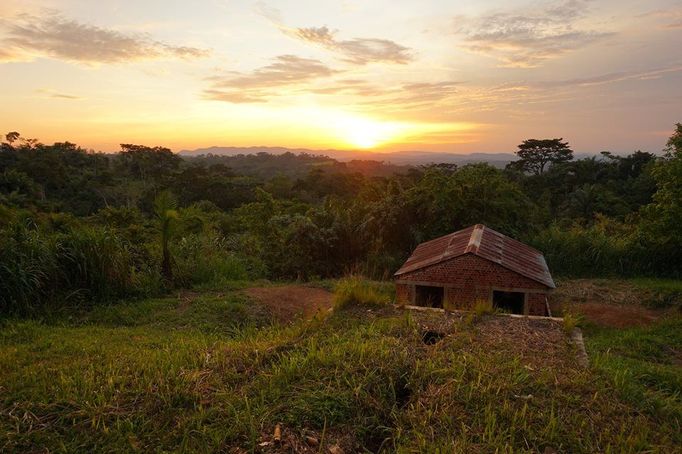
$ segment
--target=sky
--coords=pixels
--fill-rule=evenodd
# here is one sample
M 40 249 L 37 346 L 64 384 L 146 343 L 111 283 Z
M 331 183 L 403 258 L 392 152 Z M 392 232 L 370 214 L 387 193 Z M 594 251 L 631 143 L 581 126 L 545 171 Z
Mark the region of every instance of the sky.
M 173 1 L 163 0 L 1 0 L 0 5 L 0 132 L 16 131 L 45 143 L 67 140 L 95 150 L 114 151 L 123 143 L 167 146 L 175 151 L 210 146 L 276 146 L 318 149 L 331 148 L 380 151 L 513 152 L 523 139 L 563 137 L 576 152 L 661 151 L 676 122 L 682 122 L 682 1 L 580 0 L 539 1 L 507 0 L 356 0 Z

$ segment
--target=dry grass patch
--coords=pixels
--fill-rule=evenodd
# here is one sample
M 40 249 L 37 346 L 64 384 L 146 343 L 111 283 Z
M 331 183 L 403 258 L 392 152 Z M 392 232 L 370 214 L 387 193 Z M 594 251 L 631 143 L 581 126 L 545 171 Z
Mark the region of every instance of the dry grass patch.
M 283 286 L 259 287 L 249 288 L 243 291 L 246 295 L 264 305 L 276 320 L 280 322 L 290 322 L 302 318 L 310 318 L 319 313 L 326 313 L 332 306 L 333 294 L 326 290 L 321 288 L 298 285 L 287 285 Z

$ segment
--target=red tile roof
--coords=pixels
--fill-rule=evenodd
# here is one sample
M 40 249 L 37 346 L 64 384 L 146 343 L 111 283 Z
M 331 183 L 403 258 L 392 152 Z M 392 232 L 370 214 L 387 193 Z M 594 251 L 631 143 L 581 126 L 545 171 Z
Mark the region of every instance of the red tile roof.
M 469 253 L 473 254 L 498 264 L 519 274 L 541 283 L 550 288 L 556 288 L 542 253 L 531 247 L 480 224 L 461 230 L 420 244 L 394 276 L 399 276 L 456 257 Z

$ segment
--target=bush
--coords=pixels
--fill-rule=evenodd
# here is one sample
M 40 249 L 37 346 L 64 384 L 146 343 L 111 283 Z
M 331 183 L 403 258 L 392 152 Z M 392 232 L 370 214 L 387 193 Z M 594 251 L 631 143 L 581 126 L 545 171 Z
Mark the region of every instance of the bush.
M 665 237 L 647 233 L 642 227 L 629 223 L 622 223 L 597 215 L 597 221 L 593 226 L 585 227 L 576 224 L 569 228 L 562 228 L 557 225 L 552 226 L 529 239 L 529 243 L 543 252 L 551 271 L 558 275 L 577 277 L 612 277 L 616 276 L 631 277 L 637 276 L 680 277 L 682 263 L 679 252 L 681 246 L 667 241 Z
M 571 312 L 565 312 L 563 315 L 563 324 L 562 328 L 566 335 L 570 335 L 573 333 L 574 329 L 580 325 L 582 318 L 579 314 L 575 314 Z
M 108 228 L 85 226 L 69 226 L 58 232 L 39 227 L 30 221 L 22 220 L 9 225 L 0 231 L 0 313 L 23 314 L 34 313 L 54 303 L 73 305 L 85 302 L 94 303 L 114 300 L 123 297 L 154 293 L 140 287 L 140 283 L 154 279 L 147 275 L 149 268 L 138 269 L 135 264 L 132 246 Z
M 202 285 L 219 285 L 226 282 L 237 280 L 245 280 L 250 277 L 246 267 L 242 260 L 228 249 L 227 241 L 222 237 L 208 234 L 193 234 L 180 239 L 175 251 L 177 270 L 177 276 L 181 284 Z
M 477 300 L 474 306 L 473 310 L 476 315 L 480 317 L 484 315 L 491 314 L 494 312 L 491 302 L 486 300 L 480 299 L 482 300 Z
M 342 309 L 346 307 L 357 305 L 371 305 L 376 306 L 390 303 L 391 297 L 386 286 L 379 283 L 375 283 L 359 277 L 352 276 L 341 280 L 336 285 L 334 297 L 334 309 Z
M 557 226 L 550 227 L 531 239 L 531 244 L 538 249 L 543 252 L 549 267 L 552 272 L 559 275 L 577 276 L 607 276 L 620 275 L 632 271 L 627 265 L 627 258 L 629 245 L 628 236 L 624 233 L 617 235 L 602 226 L 597 225 L 586 228 L 577 225 L 569 229 L 562 229 Z

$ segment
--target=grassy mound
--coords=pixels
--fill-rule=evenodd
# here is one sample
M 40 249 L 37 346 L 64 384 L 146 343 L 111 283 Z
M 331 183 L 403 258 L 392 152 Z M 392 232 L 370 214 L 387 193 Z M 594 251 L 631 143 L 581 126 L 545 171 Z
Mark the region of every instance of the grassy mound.
M 580 369 L 560 324 L 489 316 L 471 324 L 455 315 L 407 313 L 384 305 L 381 311 L 335 311 L 331 316 L 285 326 L 269 324 L 255 303 L 234 290 L 218 294 L 201 294 L 123 304 L 52 323 L 9 319 L 0 325 L 0 452 L 148 452 L 153 451 L 224 452 L 326 452 L 335 444 L 349 452 L 543 452 L 547 447 L 560 452 L 674 452 L 682 441 L 679 429 L 682 416 L 677 356 L 682 347 L 682 318 L 668 319 L 660 328 L 620 330 L 620 335 L 594 327 L 587 335 L 588 350 L 593 357 L 593 369 Z M 367 290 L 369 284 L 343 282 L 340 286 L 349 305 L 388 301 Z M 424 332 L 440 332 L 439 342 L 425 343 Z M 277 423 L 283 428 L 281 446 L 272 437 Z

